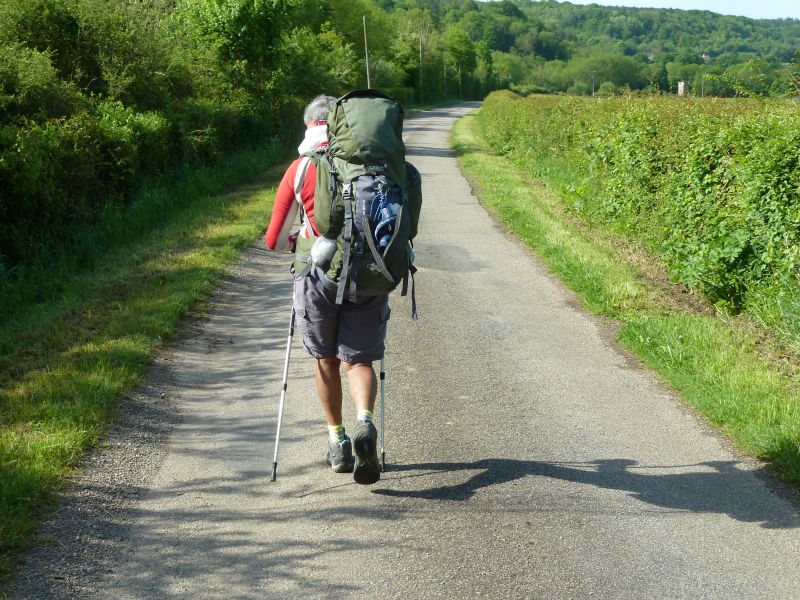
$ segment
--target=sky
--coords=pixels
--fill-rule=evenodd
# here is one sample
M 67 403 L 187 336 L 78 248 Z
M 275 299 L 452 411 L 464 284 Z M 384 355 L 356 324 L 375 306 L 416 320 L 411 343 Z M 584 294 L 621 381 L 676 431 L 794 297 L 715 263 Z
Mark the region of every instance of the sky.
M 574 4 L 597 4 L 607 6 L 622 6 L 660 8 L 668 8 L 706 10 L 723 14 L 743 16 L 761 19 L 794 18 L 800 20 L 800 2 L 796 0 L 699 0 L 695 1 L 681 0 L 666 0 L 662 1 L 634 0 L 627 1 L 607 0 L 567 0 Z

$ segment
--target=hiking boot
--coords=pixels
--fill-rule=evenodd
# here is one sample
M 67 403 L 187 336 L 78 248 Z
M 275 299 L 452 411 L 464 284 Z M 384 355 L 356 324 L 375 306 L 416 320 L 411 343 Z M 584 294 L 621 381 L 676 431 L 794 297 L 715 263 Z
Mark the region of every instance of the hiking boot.
M 377 482 L 380 478 L 380 465 L 377 453 L 377 431 L 374 425 L 371 421 L 359 421 L 355 430 L 353 437 L 353 445 L 355 453 L 355 464 L 353 473 L 356 483 L 368 485 Z
M 350 438 L 345 435 L 345 441 L 339 442 L 328 440 L 327 462 L 335 473 L 347 473 L 353 471 L 353 462 L 352 443 Z

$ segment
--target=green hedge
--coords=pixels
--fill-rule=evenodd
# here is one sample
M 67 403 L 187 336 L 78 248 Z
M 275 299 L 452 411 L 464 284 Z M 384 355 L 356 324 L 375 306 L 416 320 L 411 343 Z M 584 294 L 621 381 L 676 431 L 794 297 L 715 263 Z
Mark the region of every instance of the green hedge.
M 753 289 L 795 289 L 800 266 L 800 111 L 792 101 L 701 100 L 659 96 L 611 98 L 521 97 L 505 92 L 489 96 L 479 117 L 481 131 L 495 149 L 511 157 L 520 167 L 560 184 L 572 209 L 591 221 L 607 223 L 624 234 L 642 241 L 662 258 L 675 279 L 728 307 L 740 309 Z
M 143 185 L 186 168 L 211 163 L 231 152 L 254 147 L 272 139 L 295 138 L 301 129 L 298 97 L 309 96 L 268 77 L 281 71 L 269 63 L 256 68 L 240 57 L 227 57 L 223 51 L 226 41 L 215 31 L 207 31 L 194 1 L 141 3 L 122 0 L 0 0 L 0 287 L 13 283 L 21 269 L 52 259 L 54 253 L 70 253 L 70 243 L 109 212 L 123 209 Z M 278 39 L 260 39 L 259 49 L 279 45 Z M 269 19 L 281 12 L 271 5 L 262 7 Z
M 208 163 L 228 151 L 255 143 L 272 129 L 258 111 L 216 105 L 201 101 L 187 101 L 173 106 L 170 115 L 159 112 L 140 112 L 113 101 L 101 101 L 90 111 L 82 111 L 69 117 L 44 121 L 20 120 L 0 126 L 0 255 L 7 266 L 19 264 L 59 246 L 59 241 L 70 235 L 72 226 L 95 222 L 108 210 L 124 205 L 143 180 L 156 178 L 173 171 L 179 166 Z

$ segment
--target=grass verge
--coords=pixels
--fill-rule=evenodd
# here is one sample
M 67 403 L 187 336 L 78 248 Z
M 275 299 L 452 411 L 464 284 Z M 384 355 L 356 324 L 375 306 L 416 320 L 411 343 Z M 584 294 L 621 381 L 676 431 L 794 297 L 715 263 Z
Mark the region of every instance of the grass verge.
M 265 173 L 265 166 L 280 159 L 278 150 L 270 148 L 238 154 L 223 164 L 185 174 L 166 186 L 145 190 L 127 213 L 110 216 L 86 235 L 86 243 L 73 249 L 80 259 L 61 257 L 19 273 L 14 286 L 7 286 L 0 326 L 0 564 L 0 598 L 21 551 L 31 543 L 31 534 L 53 507 L 57 490 L 85 450 L 95 444 L 115 414 L 117 400 L 137 383 L 147 369 L 155 352 L 173 337 L 179 319 L 207 298 L 228 266 L 237 259 L 239 249 L 251 243 L 267 223 L 279 172 Z M 230 194 L 220 192 L 256 178 L 250 185 Z
M 605 232 L 585 226 L 564 210 L 562 200 L 542 182 L 519 171 L 511 162 L 496 154 L 477 136 L 474 114 L 457 122 L 452 141 L 462 167 L 476 185 L 481 202 L 503 222 L 510 231 L 535 251 L 556 275 L 572 288 L 591 311 L 620 322 L 619 341 L 682 393 L 685 400 L 728 435 L 738 448 L 770 463 L 774 473 L 800 490 L 800 389 L 788 370 L 772 359 L 786 353 L 777 341 L 768 338 L 743 317 L 732 317 L 712 309 L 669 283 L 655 264 L 658 260 L 648 256 L 640 249 Z

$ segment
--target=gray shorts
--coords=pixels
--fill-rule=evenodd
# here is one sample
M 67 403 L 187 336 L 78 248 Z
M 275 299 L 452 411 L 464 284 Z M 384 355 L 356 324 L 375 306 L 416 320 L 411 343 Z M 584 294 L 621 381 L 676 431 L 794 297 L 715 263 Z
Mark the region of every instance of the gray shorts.
M 345 300 L 340 306 L 335 303 L 337 287 L 320 269 L 315 268 L 304 278 L 294 272 L 294 291 L 293 302 L 298 326 L 301 332 L 305 350 L 316 358 L 336 357 L 348 363 L 367 363 L 382 359 L 384 352 L 384 342 L 391 311 L 388 302 L 388 294 L 358 298 L 355 303 Z

